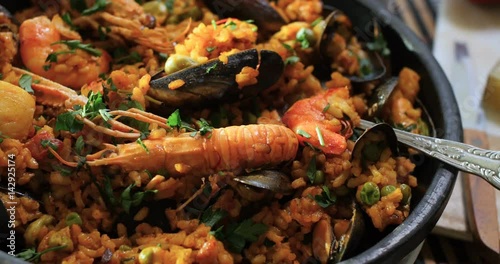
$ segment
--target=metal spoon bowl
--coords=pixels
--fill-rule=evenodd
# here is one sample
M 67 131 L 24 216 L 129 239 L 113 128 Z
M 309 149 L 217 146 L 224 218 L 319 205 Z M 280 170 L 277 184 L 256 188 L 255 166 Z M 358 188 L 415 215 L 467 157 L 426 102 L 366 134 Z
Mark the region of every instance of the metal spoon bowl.
M 479 176 L 485 180 L 500 191 L 500 151 L 496 151 L 483 149 L 459 142 L 432 137 L 419 135 L 393 128 L 385 123 L 386 130 L 390 129 L 394 131 L 399 142 L 409 147 L 416 149 L 429 156 L 435 158 L 460 170 L 466 172 Z M 365 134 L 372 129 L 379 129 L 384 124 L 378 124 L 362 119 L 358 128 L 365 129 Z

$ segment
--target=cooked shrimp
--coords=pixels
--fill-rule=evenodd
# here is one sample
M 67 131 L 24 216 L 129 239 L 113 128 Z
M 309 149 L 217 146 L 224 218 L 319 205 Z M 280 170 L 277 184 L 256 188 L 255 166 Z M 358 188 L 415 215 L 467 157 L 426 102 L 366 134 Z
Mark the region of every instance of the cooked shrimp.
M 307 143 L 321 150 L 327 154 L 341 154 L 347 147 L 346 137 L 340 133 L 343 128 L 342 120 L 346 114 L 353 122 L 359 122 L 359 117 L 354 110 L 353 105 L 348 103 L 349 91 L 346 87 L 341 88 L 332 88 L 315 96 L 298 101 L 290 107 L 281 120 L 297 134 L 299 140 L 302 144 Z
M 24 21 L 20 27 L 20 50 L 22 61 L 27 68 L 34 73 L 51 80 L 74 89 L 80 89 L 83 85 L 98 79 L 100 74 L 108 72 L 111 58 L 107 52 L 103 50 L 97 49 L 101 52 L 102 56 L 94 56 L 80 49 L 75 49 L 74 53 L 57 55 L 57 62 L 47 62 L 48 56 L 57 52 L 70 52 L 69 48 L 64 44 L 53 44 L 61 40 L 61 35 L 52 22 L 46 16 L 41 16 Z
M 294 132 L 282 125 L 250 125 L 246 126 L 232 126 L 213 130 L 210 136 L 197 135 L 193 137 L 188 132 L 175 137 L 167 137 L 159 139 L 143 139 L 144 147 L 137 143 L 129 143 L 111 147 L 114 154 L 106 158 L 100 158 L 102 153 L 107 153 L 109 148 L 87 157 L 87 162 L 90 166 L 119 165 L 124 171 L 141 170 L 157 171 L 165 170 L 172 176 L 178 176 L 187 174 L 197 176 L 204 176 L 223 171 L 239 172 L 243 169 L 261 167 L 265 165 L 277 165 L 282 162 L 290 160 L 295 157 L 298 147 L 298 141 Z
M 33 128 L 32 123 L 35 110 L 35 100 L 30 94 L 20 87 L 14 85 L 4 81 L 0 81 L 0 100 L 0 134 L 2 138 L 7 137 L 21 140 L 26 138 Z

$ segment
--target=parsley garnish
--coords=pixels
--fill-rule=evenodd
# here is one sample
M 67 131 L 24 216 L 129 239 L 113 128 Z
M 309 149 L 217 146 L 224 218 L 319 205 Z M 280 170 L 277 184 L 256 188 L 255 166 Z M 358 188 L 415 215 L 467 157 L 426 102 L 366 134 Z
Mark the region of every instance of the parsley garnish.
M 87 9 L 83 10 L 83 12 L 81 13 L 83 16 L 87 16 L 103 10 L 107 8 L 105 7 L 110 3 L 106 0 L 96 0 L 94 4 L 94 5 Z
M 76 141 L 75 144 L 75 150 L 78 155 L 83 155 L 84 141 L 83 136 L 79 136 Z
M 102 27 L 104 26 L 99 25 L 98 29 L 99 39 L 102 41 L 106 40 L 108 38 L 107 33 L 111 32 L 111 28 L 107 27 Z
M 294 52 L 293 48 L 289 45 L 285 43 L 282 43 L 282 44 L 288 51 L 293 52 Z
M 206 50 L 209 54 L 210 53 L 216 49 L 216 47 L 207 47 Z
M 206 71 L 206 73 L 209 73 L 217 67 L 217 63 L 214 63 L 214 64 L 208 67 Z
M 76 40 L 62 40 L 52 43 L 51 45 L 59 44 L 63 44 L 67 45 L 70 49 L 70 50 L 74 50 L 79 49 L 85 51 L 90 54 L 94 56 L 101 56 L 102 54 L 102 52 L 92 47 L 91 44 L 84 44 L 80 42 L 82 41 Z
M 121 197 L 121 205 L 124 210 L 127 214 L 129 214 L 132 207 L 136 207 L 140 205 L 147 194 L 153 194 L 157 193 L 157 190 L 150 190 L 136 192 L 132 196 L 131 193 L 132 188 L 136 185 L 134 183 L 130 185 L 122 192 Z
M 180 113 L 179 109 L 177 109 L 168 117 L 167 122 L 168 125 L 173 128 L 174 127 L 181 128 L 182 124 L 182 119 L 181 121 Z
M 327 103 L 327 105 L 323 108 L 322 112 L 325 113 L 327 112 L 331 105 L 329 104 L 331 103 Z
M 3 133 L 1 131 L 0 133 L 0 143 L 1 143 L 5 140 L 3 139 L 11 138 L 9 136 L 1 134 Z
M 321 131 L 319 127 L 317 126 L 316 125 L 316 129 L 315 129 L 317 134 L 320 145 L 323 147 L 325 146 L 325 142 Z
M 326 208 L 336 203 L 336 196 L 330 192 L 329 188 L 326 186 L 322 186 L 322 191 L 320 195 L 315 195 L 313 199 L 315 200 L 317 204 L 323 208 Z
M 34 92 L 31 86 L 32 82 L 32 76 L 31 76 L 27 74 L 24 74 L 20 77 L 19 82 L 19 86 L 29 93 L 34 94 Z
M 40 252 L 36 252 L 35 248 L 29 248 L 24 250 L 16 255 L 16 257 L 22 259 L 26 261 L 33 262 L 37 263 L 42 255 L 52 251 L 55 251 L 66 247 L 66 245 L 59 245 L 61 246 L 57 246 L 46 249 Z
M 292 65 L 298 62 L 301 59 L 297 56 L 289 56 L 291 57 L 287 57 L 285 60 L 285 65 L 292 64 Z
M 129 54 L 119 58 L 114 62 L 117 64 L 133 64 L 137 63 L 142 62 L 142 58 L 138 52 L 134 51 Z
M 108 111 L 109 111 L 106 107 L 106 105 L 103 101 L 103 97 L 101 93 L 95 93 L 91 92 L 89 96 L 86 104 L 83 108 L 77 107 L 72 111 L 61 114 L 57 116 L 55 128 L 56 131 L 64 130 L 73 133 L 80 131 L 83 127 L 83 123 L 75 117 L 78 116 L 85 118 L 93 119 L 98 116 L 102 117 L 104 121 L 110 120 L 111 116 Z
M 324 18 L 320 17 L 318 18 L 311 23 L 311 27 L 314 27 L 320 23 L 323 19 Z
M 390 55 L 390 49 L 388 48 L 388 44 L 384 37 L 382 33 L 379 32 L 379 33 L 375 38 L 373 42 L 370 42 L 366 44 L 366 45 L 369 50 L 379 52 L 381 55 L 386 56 Z
M 237 24 L 233 21 L 229 21 L 229 22 L 225 24 L 224 28 L 229 27 L 230 27 L 230 29 L 234 31 L 235 30 L 237 29 Z
M 48 71 L 50 69 L 51 65 L 51 63 L 54 63 L 58 61 L 58 56 L 64 54 L 74 54 L 75 52 L 75 50 L 63 50 L 65 51 L 61 51 L 50 53 L 47 57 L 45 61 L 46 62 L 48 62 L 48 64 L 43 65 L 43 69 L 46 71 Z
M 73 23 L 71 17 L 72 16 L 68 13 L 64 13 L 61 17 L 64 22 L 73 30 L 77 30 L 77 28 Z
M 248 20 L 244 20 L 243 22 L 251 24 L 255 23 L 254 22 L 254 20 L 250 19 Z
M 47 148 L 49 147 L 54 150 L 57 150 L 58 149 L 57 145 L 53 143 L 50 139 L 44 139 L 43 141 L 42 139 L 40 143 L 43 148 Z
M 306 28 L 302 28 L 297 32 L 296 37 L 296 39 L 301 45 L 304 49 L 308 48 L 312 45 L 311 44 L 308 38 L 308 33 Z
M 210 207 L 205 210 L 201 216 L 200 221 L 204 223 L 204 224 L 208 226 L 213 227 L 222 219 L 226 217 L 228 214 L 228 212 L 224 210 L 219 208 L 214 210 Z
M 223 241 L 227 245 L 229 250 L 236 253 L 240 253 L 248 242 L 252 243 L 253 242 L 257 241 L 257 239 L 269 229 L 265 224 L 259 223 L 255 223 L 252 219 L 247 219 L 240 223 L 235 223 L 231 224 L 225 228 L 222 226 L 214 231 L 211 232 L 218 240 Z
M 200 136 L 201 134 L 202 136 L 212 131 L 213 129 L 213 128 L 205 119 L 201 118 L 200 119 L 198 122 Z
M 395 123 L 394 126 L 396 129 L 403 130 L 409 132 L 410 132 L 416 128 L 417 128 L 417 124 L 414 123 L 407 126 L 404 125 L 400 123 Z
M 174 5 L 174 1 L 176 0 L 166 0 L 165 3 L 165 5 L 168 11 L 171 12 L 173 11 Z
M 306 173 L 307 176 L 311 183 L 314 183 L 316 175 L 316 155 L 313 155 L 311 159 L 308 166 Z
M 305 131 L 301 129 L 298 129 L 297 132 L 297 134 L 303 137 L 307 138 L 311 138 L 311 135 Z
M 211 22 L 212 25 L 214 30 L 216 30 L 217 26 L 216 22 L 214 22 L 216 21 L 212 19 Z
M 141 138 L 139 138 L 136 140 L 136 144 L 137 143 L 145 150 L 147 154 L 149 154 L 149 150 L 144 143 Z

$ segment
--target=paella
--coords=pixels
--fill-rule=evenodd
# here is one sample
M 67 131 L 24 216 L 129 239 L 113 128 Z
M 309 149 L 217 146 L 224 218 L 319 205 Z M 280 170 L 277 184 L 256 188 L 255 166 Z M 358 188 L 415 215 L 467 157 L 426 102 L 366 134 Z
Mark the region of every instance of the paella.
M 385 85 L 389 73 L 384 66 L 391 54 L 381 32 L 374 26 L 370 41 L 358 39 L 348 17 L 333 7 L 328 7 L 318 0 L 239 1 L 111 0 L 60 0 L 51 4 L 38 0 L 30 7 L 14 14 L 0 8 L 0 174 L 2 186 L 0 194 L 15 241 L 7 239 L 6 253 L 31 262 L 51 263 L 327 263 L 339 261 L 349 254 L 364 227 L 380 230 L 403 223 L 410 213 L 411 192 L 419 183 L 413 172 L 415 166 L 406 154 L 391 150 L 382 134 L 367 137 L 354 152 L 354 144 L 362 133 L 356 127 L 362 118 L 373 112 L 370 103 L 378 87 Z M 410 68 L 402 68 L 389 98 L 372 118 L 415 133 L 430 133 L 415 102 L 419 89 L 419 75 Z M 245 8 L 259 12 L 236 12 Z

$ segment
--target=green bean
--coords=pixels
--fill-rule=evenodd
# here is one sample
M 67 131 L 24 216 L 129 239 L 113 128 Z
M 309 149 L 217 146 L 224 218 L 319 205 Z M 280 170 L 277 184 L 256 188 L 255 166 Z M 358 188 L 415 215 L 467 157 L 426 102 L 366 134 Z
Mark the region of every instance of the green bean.
M 315 184 L 319 184 L 324 183 L 324 172 L 321 170 L 317 170 L 315 173 L 315 175 L 313 183 Z
M 188 56 L 174 54 L 169 57 L 165 63 L 165 69 L 164 69 L 166 74 L 171 74 L 191 66 L 198 65 L 196 64 L 198 63 Z
M 378 202 L 380 198 L 380 192 L 379 188 L 375 183 L 371 182 L 366 182 L 363 186 L 363 187 L 360 193 L 360 197 L 362 202 L 367 205 L 370 206 Z
M 411 193 L 411 187 L 409 185 L 405 184 L 401 184 L 400 187 L 402 194 L 403 194 L 402 203 L 405 205 L 409 204 L 411 199 L 412 194 Z
M 381 194 L 382 196 L 386 196 L 395 191 L 396 189 L 396 187 L 392 185 L 388 185 L 384 186 L 381 190 Z

